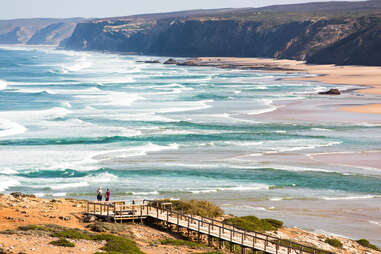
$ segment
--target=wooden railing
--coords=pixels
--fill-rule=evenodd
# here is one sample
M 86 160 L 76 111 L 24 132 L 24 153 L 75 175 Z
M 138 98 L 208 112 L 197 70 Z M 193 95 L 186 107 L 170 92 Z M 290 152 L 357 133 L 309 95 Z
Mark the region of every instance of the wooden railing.
M 206 217 L 189 215 L 174 211 L 171 209 L 160 207 L 158 203 L 154 204 L 145 200 L 140 204 L 128 204 L 124 201 L 104 202 L 88 202 L 86 212 L 89 214 L 93 214 L 109 218 L 113 218 L 114 221 L 121 220 L 124 218 L 129 218 L 136 219 L 146 217 L 150 217 L 169 224 L 188 229 L 188 235 L 190 230 L 198 233 L 198 240 L 200 240 L 200 235 L 203 234 L 225 241 L 230 242 L 230 246 L 237 244 L 244 248 L 264 251 L 265 253 L 284 254 L 301 254 L 305 253 L 322 254 L 333 253 L 288 240 L 282 239 L 262 232 L 248 231 L 239 227 L 225 223 L 221 221 Z

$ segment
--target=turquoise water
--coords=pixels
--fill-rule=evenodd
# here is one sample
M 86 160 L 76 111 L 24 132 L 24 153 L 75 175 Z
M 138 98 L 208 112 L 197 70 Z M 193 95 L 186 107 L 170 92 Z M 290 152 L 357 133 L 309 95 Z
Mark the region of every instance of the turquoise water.
M 263 121 L 259 116 L 278 108 L 280 102 L 304 100 L 313 98 L 318 91 L 326 90 L 331 85 L 297 81 L 284 81 L 288 77 L 299 77 L 305 74 L 269 73 L 199 67 L 186 67 L 139 63 L 135 61 L 150 58 L 139 56 L 126 56 L 88 52 L 61 51 L 45 48 L 1 47 L 0 53 L 0 188 L 2 192 L 22 191 L 46 197 L 58 196 L 92 198 L 97 187 L 110 188 L 114 199 L 150 199 L 162 197 L 177 198 L 205 198 L 219 200 L 223 206 L 232 201 L 325 200 L 367 199 L 371 202 L 381 197 L 381 175 L 377 170 L 350 167 L 290 165 L 282 162 L 261 160 L 263 155 L 290 154 L 302 154 L 378 150 L 381 146 L 381 127 L 376 125 L 331 123 L 327 124 L 293 122 L 274 119 L 270 122 Z

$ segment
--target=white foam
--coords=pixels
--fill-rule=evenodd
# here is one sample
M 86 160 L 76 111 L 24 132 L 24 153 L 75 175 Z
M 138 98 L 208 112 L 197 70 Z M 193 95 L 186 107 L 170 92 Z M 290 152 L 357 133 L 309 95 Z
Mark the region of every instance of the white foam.
M 26 129 L 23 125 L 21 125 L 15 122 L 10 121 L 6 119 L 0 119 L 0 137 L 11 136 L 21 134 L 27 131 L 27 127 Z
M 8 84 L 7 83 L 5 80 L 0 80 L 0 90 L 5 90 L 6 89 Z
M 218 192 L 218 189 L 205 189 L 203 190 L 195 190 L 191 191 L 191 193 L 196 194 L 205 193 L 209 193 Z
M 281 197 L 274 197 L 269 199 L 271 201 L 280 201 L 284 199 Z
M 380 198 L 381 196 L 373 195 L 364 195 L 362 196 L 354 196 L 338 197 L 323 197 L 320 199 L 327 200 L 352 200 L 369 199 Z
M 323 132 L 327 131 L 331 131 L 331 130 L 323 128 L 313 128 L 310 130 L 317 131 L 325 131 Z
M 87 182 L 96 183 L 105 183 L 114 182 L 118 180 L 118 177 L 112 174 L 106 172 L 95 176 L 90 176 L 85 178 L 85 179 Z
M 177 150 L 179 147 L 179 145 L 175 143 L 171 144 L 167 146 L 162 146 L 150 143 L 145 145 L 141 146 L 132 147 L 124 149 L 114 150 L 98 153 L 90 158 L 99 162 L 104 160 L 117 159 L 121 159 L 130 157 L 143 156 L 147 155 L 147 153 L 154 152 L 159 152 L 165 150 Z
M 50 186 L 50 189 L 54 190 L 71 189 L 71 188 L 84 187 L 89 185 L 88 182 L 77 182 L 73 183 L 69 183 L 59 184 L 52 186 Z
M 279 108 L 279 107 L 272 104 L 273 102 L 272 100 L 268 99 L 262 99 L 261 101 L 264 106 L 267 106 L 267 108 L 266 108 L 261 109 L 253 110 L 246 112 L 246 114 L 251 115 L 257 115 L 266 113 L 274 111 Z
M 199 110 L 206 109 L 211 107 L 212 106 L 207 103 L 211 103 L 215 101 L 212 100 L 203 100 L 205 101 L 190 102 L 186 101 L 180 102 L 176 102 L 176 104 L 180 104 L 182 106 L 180 107 L 165 107 L 156 110 L 156 113 L 167 113 L 182 112 Z
M 4 168 L 6 169 L 1 169 L 0 172 L 2 174 L 11 175 L 19 173 L 16 171 L 16 170 L 8 168 Z
M 72 106 L 70 102 L 62 102 L 61 105 L 67 108 L 72 108 Z
M 20 183 L 15 177 L 5 176 L 0 176 L 0 181 L 1 183 L 0 188 L 0 192 L 6 191 L 8 188 L 20 185 Z
M 154 191 L 150 192 L 132 192 L 133 195 L 159 195 L 159 192 L 157 191 Z
M 324 169 L 318 168 L 309 168 L 301 167 L 291 166 L 277 165 L 273 167 L 279 170 L 291 171 L 296 172 L 309 172 L 307 171 L 314 172 L 332 172 L 332 171 Z
M 258 146 L 263 144 L 263 142 L 257 141 L 224 141 L 223 144 L 237 146 Z
M 240 186 L 225 188 L 220 188 L 221 190 L 236 191 L 244 191 L 261 190 L 269 190 L 271 186 L 264 184 L 257 184 L 253 186 Z
M 381 221 L 375 221 L 369 220 L 368 222 L 371 224 L 379 226 L 381 226 Z
M 67 193 L 65 192 L 61 192 L 57 193 L 53 193 L 52 196 L 55 197 L 63 197 L 67 195 Z

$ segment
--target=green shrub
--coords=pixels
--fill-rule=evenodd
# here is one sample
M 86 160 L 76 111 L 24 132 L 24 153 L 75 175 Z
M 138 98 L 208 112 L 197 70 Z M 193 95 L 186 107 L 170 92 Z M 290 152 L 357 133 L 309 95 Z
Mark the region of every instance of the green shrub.
M 49 228 L 45 226 L 33 225 L 25 225 L 27 226 L 22 226 L 18 227 L 18 230 L 25 231 L 35 230 L 46 231 L 50 231 L 50 229 Z
M 262 232 L 267 231 L 273 231 L 277 229 L 277 227 L 275 227 L 265 219 L 260 219 L 254 216 L 245 216 L 243 217 L 237 217 L 231 218 L 224 220 L 225 223 L 236 226 L 240 228 L 245 229 L 249 231 L 258 231 Z
M 199 243 L 196 243 L 191 241 L 175 239 L 166 239 L 164 240 L 159 240 L 160 244 L 167 245 L 184 246 L 194 249 L 200 249 L 205 248 L 205 246 Z
M 219 251 L 210 251 L 212 252 L 207 252 L 197 253 L 200 254 L 223 254 L 223 252 Z
M 124 238 L 118 236 L 108 235 L 103 235 L 104 239 L 108 238 L 107 239 L 107 242 L 105 246 L 101 248 L 103 250 L 107 252 L 118 252 L 124 254 L 145 254 L 139 248 L 134 241 Z
M 51 236 L 58 237 L 73 239 L 77 239 L 92 240 L 92 236 L 89 234 L 83 233 L 77 230 L 66 230 L 64 231 L 52 233 L 54 234 Z
M 174 200 L 164 199 L 162 200 L 156 200 L 150 203 L 152 204 L 152 205 L 164 203 L 172 203 L 173 209 L 175 211 L 179 211 L 183 212 L 187 214 L 202 216 L 208 217 L 212 218 L 221 216 L 224 214 L 222 209 L 219 207 L 208 201 L 202 200 L 191 200 L 187 201 L 179 200 Z
M 361 246 L 365 247 L 378 251 L 380 251 L 380 249 L 376 246 L 372 244 L 367 240 L 365 239 L 362 239 L 355 241 L 361 245 Z
M 277 228 L 277 229 L 282 227 L 283 226 L 283 222 L 279 220 L 268 218 L 267 218 L 263 219 L 263 220 L 269 223 L 274 227 Z
M 338 248 L 342 248 L 343 245 L 340 240 L 333 238 L 327 238 L 325 241 L 325 242 L 334 247 Z
M 67 247 L 73 247 L 75 246 L 74 243 L 71 242 L 64 238 L 60 238 L 59 240 L 53 241 L 49 243 L 56 246 Z
M 106 252 L 97 252 L 93 254 L 122 254 L 119 252 L 112 251 L 108 251 Z
M 319 249 L 315 247 L 311 247 L 305 246 L 307 247 L 303 247 L 303 249 L 306 253 L 307 252 L 318 254 L 334 254 L 334 253 L 326 251 L 326 250 Z M 281 247 L 282 246 L 289 247 L 300 248 L 298 244 L 291 241 L 282 239 L 280 242 Z

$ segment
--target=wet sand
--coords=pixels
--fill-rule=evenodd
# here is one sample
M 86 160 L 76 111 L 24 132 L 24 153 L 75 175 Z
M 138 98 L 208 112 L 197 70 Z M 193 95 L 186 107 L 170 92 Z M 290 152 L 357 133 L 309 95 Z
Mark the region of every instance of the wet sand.
M 291 72 L 304 72 L 312 75 L 308 77 L 296 78 L 292 80 L 301 80 L 316 81 L 330 84 L 363 86 L 364 88 L 359 89 L 358 92 L 371 95 L 381 95 L 381 67 L 357 66 L 314 65 L 308 64 L 302 61 L 277 59 L 253 58 L 222 58 L 211 57 L 207 58 L 200 58 L 192 60 L 197 64 L 202 65 L 207 65 L 226 68 L 258 69 L 259 70 Z M 349 107 L 341 107 L 338 109 L 350 112 L 358 113 L 381 114 L 381 104 L 375 104 L 369 105 L 367 104 Z

